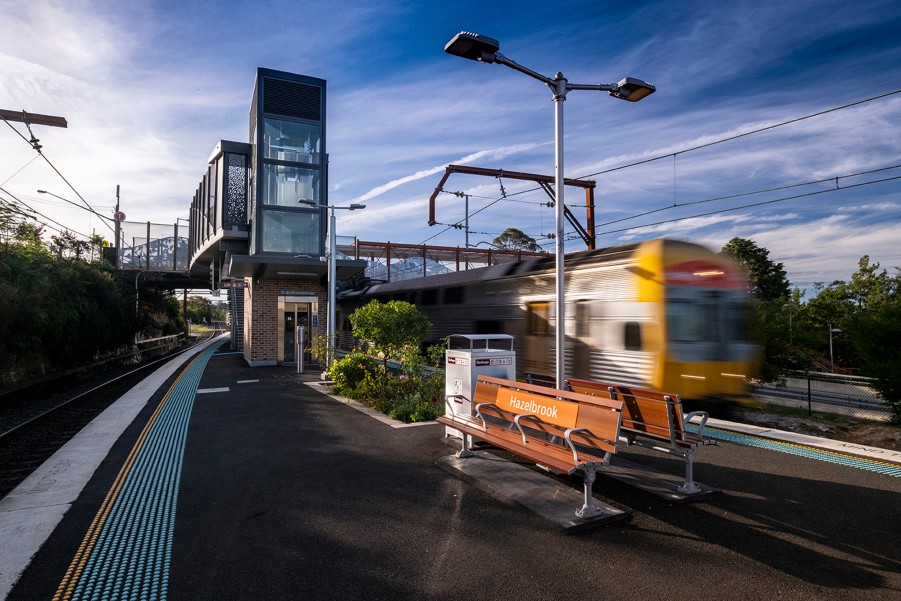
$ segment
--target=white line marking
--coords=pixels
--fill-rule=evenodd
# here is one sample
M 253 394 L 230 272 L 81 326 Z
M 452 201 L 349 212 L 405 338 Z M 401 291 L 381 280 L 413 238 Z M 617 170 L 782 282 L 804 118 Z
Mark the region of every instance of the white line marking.
M 257 379 L 252 379 L 248 380 L 241 380 L 237 381 L 238 384 L 253 383 L 257 383 L 261 380 Z
M 230 392 L 230 387 L 218 387 L 220 388 L 215 388 L 199 389 L 195 392 L 198 394 L 203 394 L 223 392 Z

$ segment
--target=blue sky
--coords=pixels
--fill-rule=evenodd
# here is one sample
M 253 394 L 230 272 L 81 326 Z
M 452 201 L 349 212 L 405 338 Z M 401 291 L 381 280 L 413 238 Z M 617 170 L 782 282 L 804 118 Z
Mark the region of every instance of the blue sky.
M 794 286 L 849 278 L 864 253 L 890 270 L 901 265 L 901 178 L 901 122 L 901 74 L 901 5 L 891 1 L 605 2 L 541 2 L 189 1 L 5 0 L 0 30 L 0 108 L 64 116 L 69 128 L 34 127 L 46 157 L 99 212 L 111 216 L 118 184 L 127 219 L 167 224 L 185 216 L 211 151 L 219 139 L 246 141 L 254 69 L 264 67 L 311 75 L 328 80 L 329 201 L 334 204 L 365 202 L 367 210 L 341 213 L 338 233 L 366 240 L 463 246 L 463 231 L 428 225 L 428 199 L 449 163 L 552 175 L 554 167 L 554 114 L 550 91 L 542 84 L 504 66 L 480 64 L 444 54 L 443 47 L 459 30 L 473 31 L 498 39 L 505 56 L 550 77 L 560 70 L 572 83 L 613 83 L 628 75 L 654 83 L 658 92 L 637 103 L 625 103 L 598 92 L 572 91 L 565 104 L 565 176 L 595 178 L 599 246 L 663 236 L 695 240 L 717 249 L 734 236 L 753 239 L 784 265 Z M 551 249 L 554 215 L 542 190 L 515 180 L 453 175 L 444 189 L 471 194 L 470 243 L 489 241 L 507 227 L 518 227 Z M 107 231 L 101 219 L 35 191 L 43 188 L 77 202 L 67 184 L 6 124 L 0 124 L 0 188 L 78 232 Z M 463 200 L 441 193 L 436 219 L 450 225 L 464 219 Z M 883 95 L 887 96 L 778 127 L 771 126 Z M 568 188 L 567 203 L 581 217 L 582 195 Z M 760 129 L 764 131 L 699 149 L 693 148 Z M 566 251 L 584 248 L 580 240 L 570 240 Z

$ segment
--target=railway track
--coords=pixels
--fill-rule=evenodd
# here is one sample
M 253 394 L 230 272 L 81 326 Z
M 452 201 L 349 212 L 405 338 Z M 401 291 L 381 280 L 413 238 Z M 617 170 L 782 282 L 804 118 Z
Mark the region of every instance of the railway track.
M 151 369 L 191 347 L 182 347 L 159 358 L 148 361 L 140 365 L 108 371 L 79 383 L 69 385 L 37 397 L 29 394 L 30 398 L 0 399 L 0 483 L 0 498 L 5 496 L 84 427 L 131 388 L 143 379 Z

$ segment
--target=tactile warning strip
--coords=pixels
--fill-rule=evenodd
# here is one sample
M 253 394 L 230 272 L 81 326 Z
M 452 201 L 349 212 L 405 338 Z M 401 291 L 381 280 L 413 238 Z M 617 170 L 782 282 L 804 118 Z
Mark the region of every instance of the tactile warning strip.
M 895 477 L 901 477 L 901 465 L 872 459 L 864 458 L 809 446 L 714 428 L 708 426 L 704 431 L 704 435 L 710 438 L 791 454 L 879 473 Z
M 53 601 L 117 599 L 144 599 L 158 601 L 166 599 L 176 507 L 184 449 L 189 421 L 200 379 L 210 358 L 220 345 L 215 345 L 199 355 L 183 370 L 156 409 L 139 437 L 89 528 L 54 596 Z

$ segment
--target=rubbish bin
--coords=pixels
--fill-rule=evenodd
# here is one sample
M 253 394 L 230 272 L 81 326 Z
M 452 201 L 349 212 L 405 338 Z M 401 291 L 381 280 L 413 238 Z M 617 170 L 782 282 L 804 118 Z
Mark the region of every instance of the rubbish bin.
M 471 416 L 473 412 L 472 400 L 478 375 L 484 375 L 511 380 L 516 380 L 516 362 L 513 347 L 514 337 L 502 334 L 486 334 L 484 335 L 449 335 L 445 366 L 446 384 L 446 415 L 460 415 Z M 461 437 L 460 433 L 452 428 L 446 427 L 446 436 Z

